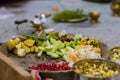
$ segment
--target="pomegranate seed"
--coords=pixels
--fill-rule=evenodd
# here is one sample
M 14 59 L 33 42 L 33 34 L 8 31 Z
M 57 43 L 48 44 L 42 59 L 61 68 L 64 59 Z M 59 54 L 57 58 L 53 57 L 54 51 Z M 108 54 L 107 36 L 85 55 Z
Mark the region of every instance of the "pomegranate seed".
M 54 71 L 67 70 L 71 70 L 72 69 L 69 65 L 68 67 L 68 63 L 64 62 L 54 63 L 56 62 L 52 62 L 50 63 L 38 64 L 37 66 L 33 66 L 29 67 L 30 69 L 41 70 L 45 70 Z

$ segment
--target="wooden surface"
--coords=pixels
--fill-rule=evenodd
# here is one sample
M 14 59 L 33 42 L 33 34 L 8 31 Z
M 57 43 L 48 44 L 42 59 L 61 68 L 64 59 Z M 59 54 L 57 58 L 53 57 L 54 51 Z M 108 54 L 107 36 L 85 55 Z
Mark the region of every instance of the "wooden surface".
M 0 80 L 33 80 L 31 74 L 30 74 L 26 71 L 20 67 L 18 65 L 14 64 L 14 62 L 7 58 L 4 54 L 0 52 Z

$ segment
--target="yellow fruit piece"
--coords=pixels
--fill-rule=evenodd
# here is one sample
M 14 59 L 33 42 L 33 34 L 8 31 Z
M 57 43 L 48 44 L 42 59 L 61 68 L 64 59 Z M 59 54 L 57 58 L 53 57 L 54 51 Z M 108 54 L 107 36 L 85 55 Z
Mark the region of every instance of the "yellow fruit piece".
M 22 45 L 22 49 L 25 49 L 25 52 L 28 53 L 30 52 L 30 48 L 28 46 L 24 45 Z
M 30 49 L 30 52 L 34 52 L 34 47 L 33 45 Z
M 24 44 L 23 42 L 20 42 L 20 43 L 15 46 L 15 47 L 19 49 L 20 47 L 21 49 Z
M 38 47 L 35 46 L 35 52 L 38 52 Z
M 78 59 L 78 57 L 76 55 L 69 52 L 67 54 L 69 58 L 71 58 L 75 63 Z
M 26 54 L 25 49 L 17 49 L 17 55 L 20 57 L 24 57 Z
M 30 49 L 31 52 L 38 52 L 38 47 L 36 46 L 32 46 Z
M 28 39 L 24 41 L 24 44 L 30 47 L 34 45 L 35 41 L 36 40 Z
M 21 39 L 19 38 L 15 38 L 14 40 L 16 44 L 20 43 L 21 41 Z
M 16 44 L 14 40 L 12 40 L 12 39 L 8 41 L 7 44 L 8 49 L 11 50 L 15 47 Z

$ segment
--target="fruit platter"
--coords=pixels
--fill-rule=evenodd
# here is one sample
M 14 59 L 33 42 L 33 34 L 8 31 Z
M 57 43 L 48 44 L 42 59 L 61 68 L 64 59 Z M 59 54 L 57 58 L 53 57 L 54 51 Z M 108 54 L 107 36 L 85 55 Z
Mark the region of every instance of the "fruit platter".
M 51 31 L 48 29 L 44 29 L 38 34 L 19 34 L 18 37 L 13 38 L 9 40 L 5 43 L 0 46 L 0 51 L 16 64 L 21 67 L 28 72 L 32 74 L 32 76 L 38 80 L 52 80 L 74 80 L 75 76 L 75 72 L 73 70 L 73 64 L 78 61 L 80 60 L 87 59 L 94 59 L 107 58 L 107 46 L 96 38 L 83 36 L 81 33 L 72 34 L 68 33 L 64 30 L 60 32 L 52 31 Z

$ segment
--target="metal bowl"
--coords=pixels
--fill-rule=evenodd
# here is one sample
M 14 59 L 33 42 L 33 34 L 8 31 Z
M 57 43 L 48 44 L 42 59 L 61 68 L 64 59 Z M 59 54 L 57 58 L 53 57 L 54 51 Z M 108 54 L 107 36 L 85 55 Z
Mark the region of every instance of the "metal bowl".
M 81 60 L 77 62 L 73 65 L 73 70 L 76 72 L 80 74 L 80 80 L 116 80 L 116 76 L 118 76 L 120 71 L 120 66 L 114 62 L 113 62 L 109 60 L 103 59 L 83 59 L 85 60 Z M 102 76 L 90 76 L 83 73 L 81 73 L 77 71 L 76 71 L 76 67 L 82 66 L 85 67 L 83 65 L 87 62 L 90 64 L 95 64 L 99 66 L 102 64 L 105 64 L 112 69 L 118 71 L 118 74 L 116 74 L 112 76 L 108 77 Z M 83 69 L 84 69 L 84 68 L 83 67 Z M 87 67 L 87 69 L 88 69 L 88 68 Z
M 49 78 L 50 78 L 54 80 L 74 80 L 74 71 L 72 70 L 65 70 L 63 71 L 40 71 L 39 73 L 42 78 L 42 79 Z
M 120 64 L 120 57 L 118 55 L 118 59 L 115 60 L 115 56 L 112 55 L 116 54 L 115 48 L 117 51 L 119 49 L 120 51 L 120 46 L 116 46 L 118 47 L 115 47 L 111 49 L 110 50 L 109 58 L 110 60 L 119 64 Z M 120 52 L 117 53 L 120 55 Z M 114 51 L 113 52 L 113 50 L 114 50 Z

